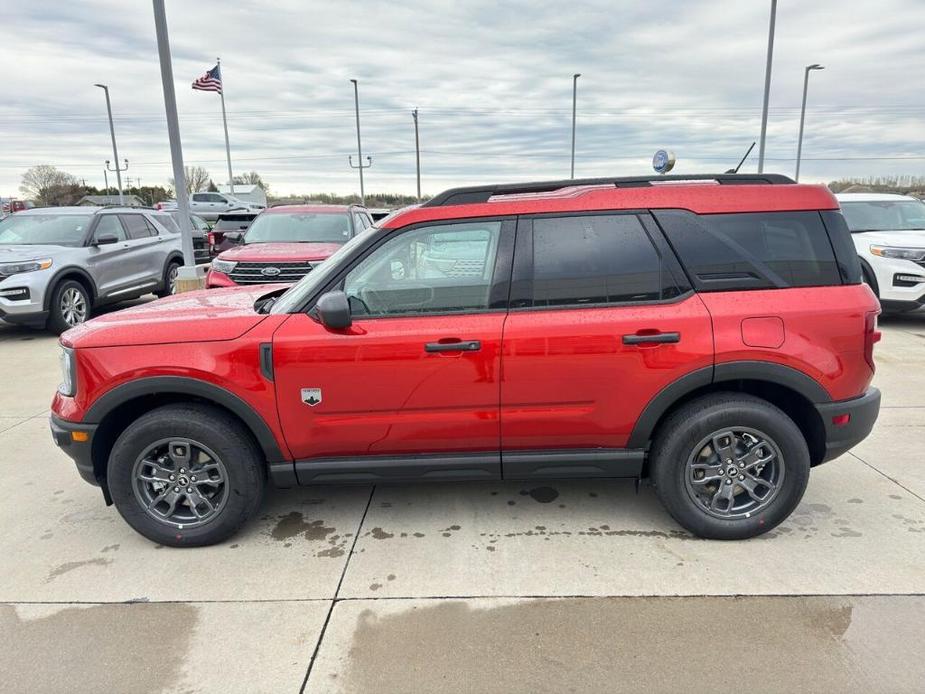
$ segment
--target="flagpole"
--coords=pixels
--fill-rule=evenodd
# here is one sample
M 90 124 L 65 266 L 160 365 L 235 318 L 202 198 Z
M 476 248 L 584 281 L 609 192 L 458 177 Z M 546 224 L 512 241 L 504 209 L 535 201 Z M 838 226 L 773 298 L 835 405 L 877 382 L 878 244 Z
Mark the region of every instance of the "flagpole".
M 219 74 L 221 78 L 221 88 L 220 93 L 222 112 L 227 160 L 229 188 L 231 196 L 235 195 L 231 160 L 230 153 L 230 145 L 228 131 L 224 97 L 224 91 L 225 85 L 223 77 L 221 77 L 220 62 L 220 58 L 217 58 L 217 64 L 219 67 Z

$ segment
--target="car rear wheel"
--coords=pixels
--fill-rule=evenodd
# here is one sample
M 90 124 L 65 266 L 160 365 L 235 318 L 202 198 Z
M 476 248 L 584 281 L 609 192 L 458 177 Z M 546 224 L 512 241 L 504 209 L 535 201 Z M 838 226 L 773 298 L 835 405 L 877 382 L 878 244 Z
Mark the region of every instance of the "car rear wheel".
M 57 285 L 53 292 L 49 307 L 49 315 L 47 325 L 48 329 L 58 334 L 83 323 L 91 316 L 91 302 L 87 291 L 84 286 L 75 280 L 65 280 Z
M 766 532 L 785 520 L 799 503 L 808 482 L 810 462 L 807 444 L 799 428 L 783 411 L 768 402 L 746 394 L 720 393 L 699 398 L 678 409 L 660 427 L 651 451 L 652 475 L 658 497 L 675 520 L 697 536 L 714 539 L 746 539 Z
M 169 405 L 146 413 L 130 425 L 117 440 L 110 457 L 107 477 L 113 501 L 123 518 L 139 533 L 157 543 L 173 546 L 203 546 L 221 542 L 236 533 L 258 509 L 266 485 L 262 458 L 251 438 L 238 421 L 217 408 L 201 405 Z
M 171 261 L 165 269 L 163 290 L 162 289 L 155 294 L 161 298 L 172 295 L 176 293 L 177 278 L 179 272 L 180 264 L 175 261 Z

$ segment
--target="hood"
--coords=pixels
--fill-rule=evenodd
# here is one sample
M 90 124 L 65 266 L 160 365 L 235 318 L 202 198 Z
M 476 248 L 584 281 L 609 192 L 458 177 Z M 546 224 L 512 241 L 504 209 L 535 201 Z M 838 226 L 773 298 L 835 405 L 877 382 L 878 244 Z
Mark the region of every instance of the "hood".
M 316 242 L 288 243 L 280 243 L 269 242 L 263 243 L 244 244 L 222 252 L 219 256 L 221 260 L 244 262 L 275 262 L 318 261 L 326 259 L 341 247 L 341 244 Z
M 145 345 L 234 340 L 268 317 L 254 312 L 253 303 L 261 296 L 280 289 L 279 285 L 259 285 L 253 286 L 203 290 L 185 293 L 103 315 L 64 333 L 61 339 L 65 345 L 78 348 Z
M 925 249 L 925 230 L 912 230 L 908 231 L 880 231 L 860 232 L 852 233 L 852 237 L 857 245 L 867 245 L 871 244 L 897 247 L 920 248 Z
M 73 247 L 54 245 L 10 245 L 0 244 L 0 263 L 16 262 L 55 256 L 66 250 L 73 250 Z

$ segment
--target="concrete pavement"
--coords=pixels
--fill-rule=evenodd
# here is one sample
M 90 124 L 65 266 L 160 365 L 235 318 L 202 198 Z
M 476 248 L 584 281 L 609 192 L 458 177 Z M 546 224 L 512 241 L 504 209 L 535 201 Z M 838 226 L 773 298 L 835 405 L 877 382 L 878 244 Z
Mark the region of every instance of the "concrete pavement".
M 693 540 L 662 511 L 650 490 L 624 482 L 489 483 L 406 487 L 322 487 L 270 492 L 257 521 L 223 546 L 183 551 L 152 545 L 131 530 L 51 443 L 45 414 L 59 378 L 54 337 L 17 328 L 0 327 L 0 487 L 8 492 L 0 511 L 0 639 L 5 691 L 288 692 L 440 691 L 710 691 L 733 687 L 758 691 L 922 691 L 925 675 L 918 653 L 925 631 L 925 481 L 925 314 L 881 321 L 885 335 L 876 352 L 885 404 L 873 435 L 855 451 L 814 471 L 803 503 L 786 523 L 760 539 L 735 544 Z

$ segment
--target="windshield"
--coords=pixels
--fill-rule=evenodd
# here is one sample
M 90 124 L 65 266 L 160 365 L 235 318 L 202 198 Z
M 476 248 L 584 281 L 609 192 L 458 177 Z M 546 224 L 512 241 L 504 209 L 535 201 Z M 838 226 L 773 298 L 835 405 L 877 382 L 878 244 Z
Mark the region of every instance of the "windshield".
M 925 229 L 925 203 L 912 200 L 900 201 L 869 201 L 841 202 L 842 211 L 851 232 L 878 231 L 905 231 Z
M 341 213 L 271 213 L 258 216 L 254 221 L 244 237 L 244 244 L 274 242 L 316 242 L 344 244 L 350 236 L 350 223 L 348 215 Z
M 288 313 L 296 309 L 305 299 L 322 286 L 338 271 L 342 259 L 350 255 L 356 248 L 361 246 L 374 234 L 380 230 L 375 227 L 369 227 L 351 239 L 315 269 L 308 273 L 276 301 L 272 307 L 271 313 L 276 314 Z
M 0 221 L 0 244 L 81 246 L 91 219 L 91 215 L 65 214 L 28 215 L 14 214 Z

